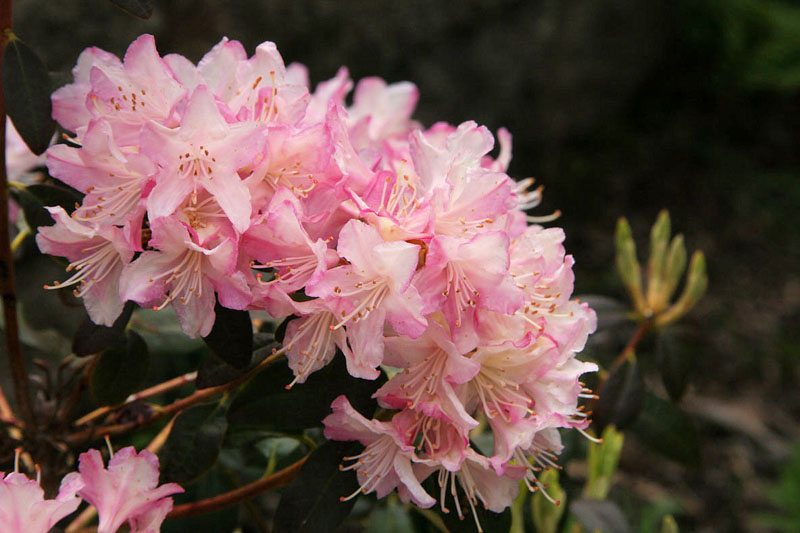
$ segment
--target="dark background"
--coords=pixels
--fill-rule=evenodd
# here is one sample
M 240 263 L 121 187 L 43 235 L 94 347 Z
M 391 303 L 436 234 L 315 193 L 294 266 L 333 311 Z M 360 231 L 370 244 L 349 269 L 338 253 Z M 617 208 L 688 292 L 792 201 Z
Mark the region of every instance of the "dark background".
M 427 125 L 443 120 L 456 124 L 472 119 L 494 130 L 505 125 L 515 137 L 511 176 L 533 176 L 546 187 L 542 215 L 560 208 L 569 251 L 576 257 L 576 293 L 625 297 L 613 268 L 613 231 L 618 216 L 629 217 L 641 252 L 646 250 L 646 235 L 660 208 L 670 209 L 674 229 L 685 234 L 689 250 L 705 250 L 710 280 L 708 295 L 680 326 L 680 347 L 695 364 L 692 383 L 680 406 L 689 413 L 701 437 L 696 466 L 665 459 L 631 436 L 626 443 L 614 497 L 636 523 L 662 507 L 674 510 L 686 531 L 742 531 L 765 529 L 763 515 L 777 513 L 769 497 L 800 436 L 800 328 L 796 327 L 800 314 L 800 171 L 798 141 L 800 115 L 800 5 L 780 0 L 568 0 L 556 1 L 469 0 L 453 1 L 293 0 L 209 2 L 182 0 L 159 2 L 150 21 L 134 19 L 104 0 L 18 0 L 15 4 L 15 31 L 45 59 L 50 70 L 69 72 L 83 47 L 97 46 L 122 56 L 129 42 L 142 33 L 154 33 L 161 55 L 178 52 L 196 61 L 223 36 L 242 41 L 250 54 L 262 40 L 275 40 L 287 64 L 296 60 L 308 65 L 313 84 L 333 76 L 340 65 L 347 65 L 354 79 L 375 74 L 391 81 L 411 80 L 421 88 L 417 119 Z M 640 360 L 656 360 L 652 342 L 641 348 Z M 651 373 L 650 386 L 658 391 L 660 384 Z

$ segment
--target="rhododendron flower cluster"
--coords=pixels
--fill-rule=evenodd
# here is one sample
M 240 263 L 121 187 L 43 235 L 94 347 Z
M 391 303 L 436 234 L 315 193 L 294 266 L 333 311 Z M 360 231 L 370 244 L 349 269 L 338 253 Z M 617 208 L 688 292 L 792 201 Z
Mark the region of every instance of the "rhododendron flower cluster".
M 172 494 L 184 492 L 182 488 L 174 483 L 158 486 L 159 464 L 157 457 L 147 450 L 137 453 L 133 447 L 126 447 L 113 454 L 106 469 L 99 451 L 93 448 L 79 457 L 79 472 L 68 473 L 62 480 L 58 494 L 54 500 L 47 500 L 39 483 L 16 471 L 5 476 L 0 473 L 0 524 L 4 533 L 47 533 L 60 520 L 77 510 L 82 499 L 95 507 L 99 516 L 98 533 L 115 533 L 126 521 L 132 533 L 157 533 L 165 517 L 172 509 Z M 19 454 L 17 449 L 17 467 Z
M 305 67 L 285 64 L 273 43 L 262 43 L 250 58 L 240 43 L 223 39 L 195 65 L 180 55 L 159 56 L 152 36 L 144 35 L 132 43 L 123 60 L 96 48 L 83 51 L 74 70 L 74 81 L 53 94 L 53 116 L 73 137 L 46 152 L 50 174 L 86 194 L 71 216 L 58 206 L 50 209 L 56 224 L 42 229 L 36 239 L 43 252 L 68 258 L 71 278 L 54 286 L 74 286 L 96 324 L 112 325 L 128 299 L 158 310 L 172 305 L 186 334 L 206 336 L 213 326 L 215 302 L 232 309 L 268 311 L 275 319 L 291 316 L 282 346 L 298 385 L 341 352 L 353 377 L 376 380 L 382 369 L 391 377 L 374 395 L 385 412 L 378 421 L 365 419 L 341 396 L 324 422 L 328 439 L 360 441 L 367 448 L 341 466 L 356 471 L 361 492 L 384 496 L 396 489 L 401 498 L 429 508 L 437 501 L 420 484 L 429 475 L 438 476 L 440 505 L 463 512 L 458 493 L 497 512 L 511 504 L 522 478 L 533 491 L 541 486 L 535 472 L 551 465 L 561 446 L 557 428 L 584 428 L 589 423 L 577 402 L 588 394 L 578 376 L 597 367 L 574 358 L 596 326 L 595 312 L 572 298 L 572 256 L 565 255 L 563 230 L 539 225 L 550 220 L 525 214 L 539 203 L 541 189 L 531 189 L 532 179 L 515 181 L 506 174 L 511 156 L 511 134 L 498 131 L 499 153 L 493 158 L 494 135 L 476 123 L 421 125 L 411 119 L 419 94 L 411 83 L 390 84 L 373 77 L 358 82 L 349 106 L 346 99 L 354 84 L 345 68 L 311 92 Z M 487 421 L 495 447 L 482 453 L 470 443 L 470 432 Z

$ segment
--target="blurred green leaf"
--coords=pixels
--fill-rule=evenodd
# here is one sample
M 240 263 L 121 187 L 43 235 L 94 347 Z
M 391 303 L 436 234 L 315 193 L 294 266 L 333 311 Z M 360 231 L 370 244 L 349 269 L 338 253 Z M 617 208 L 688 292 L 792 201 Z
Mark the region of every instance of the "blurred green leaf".
M 585 498 L 600 500 L 605 499 L 611 487 L 624 442 L 624 435 L 612 426 L 608 425 L 601 434 L 602 443 L 590 442 L 587 460 L 589 473 L 587 482 L 584 488 L 583 494 Z
M 166 443 L 160 455 L 162 473 L 166 481 L 183 484 L 193 481 L 212 468 L 217 461 L 227 429 L 227 423 L 224 410 L 217 402 L 193 406 L 181 413 L 176 419 Z
M 341 500 L 359 489 L 355 473 L 351 471 L 341 471 L 339 467 L 344 456 L 353 456 L 363 447 L 360 443 L 328 441 L 314 451 L 302 468 L 299 474 L 283 491 L 274 519 L 274 529 L 276 533 L 319 533 L 333 531 L 348 516 L 354 505 L 356 498 L 352 498 L 346 501 Z
M 570 507 L 570 512 L 578 521 L 585 530 L 594 533 L 629 533 L 630 527 L 622 512 L 617 505 L 609 501 L 605 501 L 589 499 L 581 499 L 574 502 Z
M 687 387 L 696 362 L 696 353 L 683 347 L 681 342 L 680 331 L 675 328 L 669 328 L 658 333 L 656 340 L 656 353 L 660 368 L 662 381 L 671 399 L 675 402 L 679 402 Z
M 679 533 L 679 529 L 677 523 L 672 515 L 665 515 L 662 520 L 662 523 L 660 533 Z
M 91 393 L 98 405 L 115 405 L 121 403 L 131 394 L 137 391 L 144 383 L 147 377 L 149 368 L 149 358 L 147 346 L 144 340 L 135 331 L 128 331 L 125 336 L 120 336 L 109 348 L 102 352 L 91 376 Z
M 109 0 L 114 4 L 131 15 L 144 19 L 148 19 L 152 16 L 153 8 L 153 3 L 149 0 Z
M 759 517 L 760 523 L 774 530 L 787 533 L 800 530 L 800 489 L 800 444 L 796 444 L 790 459 L 783 468 L 777 484 L 769 489 L 768 496 L 777 509 L 769 514 L 764 514 Z
M 554 504 L 543 495 L 541 489 L 533 494 L 531 505 L 533 519 L 537 533 L 558 533 L 558 525 L 567 507 L 566 493 L 561 487 L 559 481 L 559 471 L 552 468 L 541 473 L 538 478 L 547 488 L 545 489 L 550 497 L 558 503 Z
M 50 82 L 48 71 L 36 53 L 11 33 L 3 57 L 2 82 L 6 111 L 23 140 L 35 154 L 41 154 L 47 149 L 55 131 L 55 123 L 51 117 Z
M 697 467 L 700 462 L 700 452 L 699 439 L 692 420 L 687 415 L 671 402 L 647 393 L 644 398 L 642 411 L 635 424 L 631 426 L 630 431 L 634 433 L 636 437 L 650 448 L 666 457 L 691 467 Z
M 415 533 L 415 529 L 408 508 L 397 503 L 396 498 L 389 496 L 387 504 L 377 506 L 370 514 L 367 522 L 366 533 Z
M 219 358 L 235 368 L 245 368 L 250 362 L 253 350 L 253 337 L 252 324 L 248 311 L 228 309 L 217 302 L 214 309 L 215 319 L 212 329 L 208 335 L 203 339 L 211 349 Z
M 11 188 L 9 191 L 11 197 L 21 208 L 25 217 L 25 221 L 34 233 L 40 226 L 52 226 L 55 222 L 50 214 L 45 208 L 43 203 L 34 195 L 26 189 Z
M 77 356 L 88 356 L 99 352 L 111 346 L 119 337 L 123 335 L 126 326 L 136 306 L 134 302 L 128 301 L 124 306 L 121 314 L 110 327 L 95 324 L 88 316 L 84 320 L 79 327 L 73 339 L 72 350 Z

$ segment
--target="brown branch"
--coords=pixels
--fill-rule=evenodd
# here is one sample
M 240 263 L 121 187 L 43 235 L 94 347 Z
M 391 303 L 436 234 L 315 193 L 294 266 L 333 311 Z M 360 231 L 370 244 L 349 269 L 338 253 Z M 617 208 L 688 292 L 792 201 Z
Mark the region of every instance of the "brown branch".
M 217 386 L 199 390 L 189 396 L 176 401 L 157 410 L 149 416 L 142 419 L 120 424 L 112 424 L 85 429 L 69 435 L 66 440 L 71 445 L 78 445 L 106 435 L 113 436 L 146 426 L 162 418 L 173 415 L 191 406 L 221 394 L 246 382 L 260 371 L 268 366 L 284 353 L 276 352 L 266 358 L 251 370 L 239 377 L 227 383 Z
M 614 361 L 609 371 L 609 375 L 612 373 L 618 368 L 627 360 L 631 359 L 635 354 L 635 350 L 638 345 L 650 330 L 652 326 L 652 321 L 648 319 L 641 322 L 636 330 L 629 340 L 625 347 Z
M 22 418 L 28 428 L 29 433 L 35 431 L 34 412 L 31 405 L 27 373 L 21 351 L 17 311 L 17 303 L 13 257 L 10 244 L 8 202 L 8 185 L 5 155 L 6 134 L 5 127 L 6 110 L 1 86 L 0 89 L 0 290 L 2 294 L 7 354 L 14 385 L 15 399 Z M 12 0 L 1 0 L 0 5 L 0 29 L 3 39 L 0 48 L 0 80 L 2 76 L 2 55 L 7 44 L 7 33 L 12 29 Z
M 238 503 L 253 497 L 262 492 L 284 486 L 296 477 L 309 456 L 307 455 L 295 463 L 269 476 L 233 490 L 216 496 L 195 502 L 183 504 L 175 507 L 167 517 L 167 519 L 173 519 L 207 513 Z
M 154 396 L 192 382 L 197 378 L 197 372 L 192 372 L 171 379 L 143 390 L 128 397 L 123 403 L 113 406 L 108 406 L 99 408 L 91 412 L 74 422 L 75 426 L 83 425 L 108 413 L 122 408 L 134 402 Z

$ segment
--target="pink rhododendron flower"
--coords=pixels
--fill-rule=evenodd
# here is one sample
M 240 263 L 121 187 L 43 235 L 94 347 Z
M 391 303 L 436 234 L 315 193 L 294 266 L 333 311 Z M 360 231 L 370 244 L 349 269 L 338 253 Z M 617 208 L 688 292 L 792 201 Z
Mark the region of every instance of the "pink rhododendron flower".
M 37 481 L 31 480 L 22 473 L 13 472 L 5 475 L 0 471 L 0 527 L 4 533 L 47 533 L 64 517 L 74 512 L 80 504 L 81 500 L 76 494 L 82 487 L 82 481 L 69 475 L 63 479 L 58 494 L 54 500 L 48 500 L 44 498 L 44 492 Z
M 80 455 L 79 462 L 79 474 L 75 474 L 83 483 L 83 487 L 79 489 L 80 496 L 97 508 L 99 518 L 98 533 L 114 533 L 126 520 L 133 531 L 148 533 L 159 531 L 161 523 L 172 507 L 170 495 L 183 492 L 182 488 L 174 483 L 158 485 L 159 472 L 157 456 L 146 450 L 137 453 L 133 447 L 126 447 L 116 452 L 105 467 L 100 452 L 94 449 Z
M 50 173 L 86 195 L 71 217 L 59 208 L 51 209 L 57 225 L 40 229 L 37 240 L 43 252 L 67 257 L 76 273 L 62 285 L 76 284 L 94 322 L 110 325 L 127 299 L 157 309 L 174 306 L 185 334 L 206 336 L 215 324 L 214 306 L 266 312 L 276 319 L 290 316 L 281 350 L 296 378 L 288 386 L 300 384 L 342 352 L 351 376 L 366 379 L 391 376 L 373 395 L 382 408 L 396 412 L 368 421 L 339 396 L 324 423 L 327 438 L 359 441 L 367 448 L 342 468 L 355 470 L 361 490 L 383 496 L 396 489 L 401 499 L 429 508 L 436 502 L 419 483 L 435 472 L 441 488 L 439 503 L 463 514 L 457 495 L 465 495 L 472 511 L 479 502 L 496 513 L 510 505 L 523 478 L 530 489 L 541 489 L 536 470 L 553 466 L 560 446 L 557 428 L 582 430 L 589 423 L 578 402 L 592 395 L 578 380 L 597 366 L 575 358 L 596 326 L 595 312 L 573 298 L 573 258 L 564 251 L 564 231 L 539 225 L 557 217 L 528 215 L 542 198 L 532 179 L 514 180 L 507 174 L 512 154 L 512 135 L 502 127 L 495 138 L 487 128 L 470 121 L 457 125 L 440 122 L 424 130 L 412 117 L 419 95 L 414 84 L 366 78 L 354 85 L 345 67 L 311 91 L 307 68 L 293 63 L 287 68 L 274 43 L 264 42 L 250 58 L 241 43 L 224 38 L 196 64 L 175 53 L 161 58 L 150 35 L 133 42 L 123 60 L 95 48 L 83 52 L 73 72 L 75 81 L 53 93 L 53 117 L 75 137 L 47 150 Z M 172 504 L 166 498 L 124 514 L 91 489 L 107 530 L 127 520 L 134 530 L 156 529 Z M 468 435 L 485 418 L 495 446 L 490 457 L 474 450 Z M 150 459 L 138 458 L 137 468 L 147 469 L 148 490 L 158 490 Z M 105 472 L 97 455 L 85 455 L 86 471 Z M 133 451 L 112 458 L 115 472 Z M 355 85 L 352 105 L 345 103 Z

